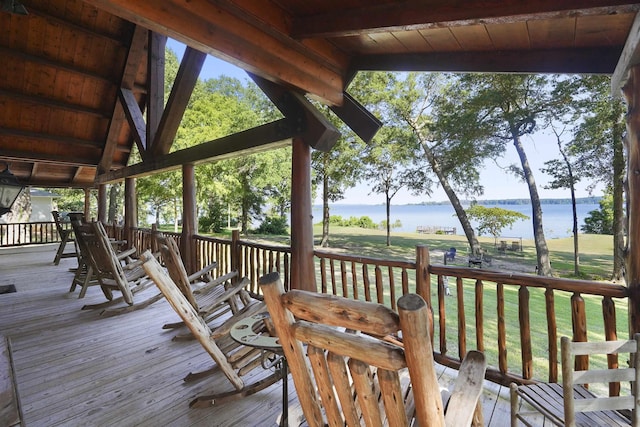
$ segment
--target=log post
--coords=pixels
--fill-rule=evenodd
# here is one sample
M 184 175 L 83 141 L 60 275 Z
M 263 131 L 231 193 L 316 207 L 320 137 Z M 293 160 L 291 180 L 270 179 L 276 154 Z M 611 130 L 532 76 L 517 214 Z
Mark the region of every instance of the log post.
M 86 220 L 90 220 L 90 208 L 91 202 L 90 198 L 91 194 L 91 190 L 85 187 L 84 192 L 84 216 Z
M 571 300 L 573 335 L 573 342 L 587 342 L 587 332 L 586 313 L 585 302 L 582 296 L 577 292 L 572 295 Z M 588 370 L 589 366 L 589 355 L 580 355 L 575 357 L 575 370 Z
M 107 222 L 107 195 L 106 184 L 100 184 L 98 187 L 98 195 L 97 216 L 97 220 L 105 225 Z
M 640 332 L 640 254 L 636 248 L 640 242 L 640 65 L 635 65 L 629 69 L 629 77 L 623 88 L 623 92 L 627 103 L 627 149 L 628 153 L 627 176 L 628 191 L 627 195 L 628 215 L 628 244 L 626 260 L 626 279 L 629 290 L 629 308 L 628 306 L 630 336 Z
M 195 168 L 193 164 L 183 164 L 182 169 L 183 201 L 182 228 L 181 237 L 181 246 L 180 248 L 184 264 L 190 275 L 198 270 L 194 239 L 197 229 L 196 199 L 195 178 Z
M 293 138 L 292 163 L 291 215 L 291 280 L 290 285 L 292 289 L 301 289 L 317 292 L 315 277 L 314 258 L 312 206 L 311 195 L 311 147 L 300 138 Z
M 125 179 L 125 198 L 124 231 L 124 235 L 127 242 L 127 247 L 130 248 L 134 246 L 134 230 L 137 226 L 137 211 L 136 188 L 136 183 L 135 178 L 129 177 Z

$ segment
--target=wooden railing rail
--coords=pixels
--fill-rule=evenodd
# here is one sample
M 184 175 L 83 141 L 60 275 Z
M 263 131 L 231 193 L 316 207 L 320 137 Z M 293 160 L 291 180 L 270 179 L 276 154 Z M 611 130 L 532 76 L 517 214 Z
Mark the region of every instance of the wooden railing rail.
M 242 276 L 247 276 L 250 280 L 250 290 L 259 295 L 258 279 L 265 274 L 276 271 L 280 273 L 285 289 L 290 289 L 290 265 L 291 251 L 290 247 L 281 245 L 273 245 L 261 244 L 253 242 L 237 240 L 237 254 L 239 255 L 238 268 Z

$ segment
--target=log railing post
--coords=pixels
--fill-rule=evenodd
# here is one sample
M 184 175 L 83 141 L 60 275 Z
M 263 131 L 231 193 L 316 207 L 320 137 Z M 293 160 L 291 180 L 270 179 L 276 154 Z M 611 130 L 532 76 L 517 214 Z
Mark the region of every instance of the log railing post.
M 554 383 L 558 381 L 558 356 L 557 333 L 557 326 L 555 308 L 555 304 L 554 289 L 548 288 L 545 292 L 545 301 L 547 321 L 548 346 L 549 366 L 549 372 L 548 381 Z
M 97 214 L 97 220 L 102 223 L 106 225 L 107 219 L 107 197 L 106 184 L 100 184 L 98 187 L 98 191 Z
M 518 292 L 519 304 L 520 341 L 521 343 L 522 375 L 524 379 L 531 379 L 533 375 L 533 365 L 532 352 L 531 335 L 530 320 L 529 297 L 529 289 L 525 286 L 521 286 Z

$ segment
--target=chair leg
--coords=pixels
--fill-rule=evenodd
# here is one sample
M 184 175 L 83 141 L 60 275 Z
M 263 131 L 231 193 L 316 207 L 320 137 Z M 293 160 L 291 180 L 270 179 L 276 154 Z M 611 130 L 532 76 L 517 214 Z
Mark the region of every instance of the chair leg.
M 519 402 L 519 398 L 516 391 L 518 386 L 514 383 L 510 383 L 510 403 L 511 409 L 510 414 L 511 418 L 511 427 L 517 427 L 518 423 L 517 418 Z
M 62 238 L 61 242 L 57 251 L 53 262 L 55 266 L 59 265 L 60 260 L 64 251 L 68 238 L 68 233 L 65 233 L 62 237 Z

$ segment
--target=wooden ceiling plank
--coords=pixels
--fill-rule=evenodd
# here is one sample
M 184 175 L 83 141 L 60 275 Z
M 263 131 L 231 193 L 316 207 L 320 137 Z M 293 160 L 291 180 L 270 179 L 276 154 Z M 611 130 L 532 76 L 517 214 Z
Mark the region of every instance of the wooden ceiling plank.
M 95 108 L 87 107 L 82 105 L 74 104 L 40 96 L 21 93 L 14 90 L 0 89 L 0 96 L 9 99 L 13 102 L 22 102 L 26 104 L 36 104 L 60 110 L 64 110 L 97 118 L 104 119 L 109 118 L 109 115 Z
M 489 50 L 495 48 L 485 26 L 483 25 L 470 25 L 472 26 L 452 27 L 450 30 L 464 51 L 465 50 Z
M 151 146 L 151 157 L 169 153 L 181 121 L 199 77 L 202 67 L 207 56 L 206 54 L 195 49 L 187 47 L 184 54 L 163 114 L 159 126 L 158 131 Z
M 499 25 L 495 24 L 488 24 L 486 27 L 488 33 L 496 50 L 519 49 L 527 50 L 531 48 L 527 25 L 526 22 L 516 22 L 512 23 Z
M 294 129 L 290 119 L 281 119 L 280 120 L 207 142 L 155 158 L 149 158 L 143 162 L 97 176 L 95 184 L 104 184 L 122 180 L 128 177 L 138 177 L 169 170 L 180 168 L 182 164 L 191 163 L 197 164 L 265 151 L 290 144 L 290 141 L 294 134 Z
M 97 148 L 101 148 L 101 144 L 95 141 L 51 134 L 42 132 L 26 131 L 22 129 L 18 129 L 5 127 L 0 127 L 0 136 L 9 136 L 19 138 L 35 139 L 36 140 L 52 143 L 60 143 L 69 146 L 69 151 L 72 151 L 72 146 L 77 146 Z
M 551 20 L 540 20 L 532 21 L 527 23 L 532 49 L 546 49 L 570 47 L 575 47 L 575 41 L 576 17 L 568 17 L 563 19 Z
M 389 71 L 472 72 L 503 73 L 576 73 L 609 74 L 613 72 L 619 54 L 613 49 L 607 48 L 557 49 L 519 51 L 461 52 L 442 52 L 413 54 L 375 55 L 363 56 L 354 58 L 352 66 L 354 70 Z M 598 57 L 598 62 L 592 59 Z
M 272 80 L 286 83 L 313 94 L 329 103 L 338 105 L 342 103 L 343 76 L 327 66 L 326 62 L 318 62 L 304 45 L 286 37 L 277 38 L 260 30 L 207 0 L 193 0 L 189 2 L 180 2 L 176 0 L 165 1 L 160 9 L 153 0 L 140 0 L 133 2 L 126 0 L 84 0 L 116 15 L 183 42 L 199 50 L 221 58 L 244 69 L 264 76 Z
M 628 72 L 630 68 L 640 63 L 640 12 L 636 16 L 628 35 L 622 52 L 616 66 L 611 79 L 611 95 L 617 98 L 622 95 L 621 91 L 628 78 Z
M 625 0 L 591 0 L 585 8 L 585 1 L 577 0 L 562 0 L 515 1 L 491 0 L 484 1 L 470 0 L 459 0 L 452 6 L 448 1 L 437 4 L 430 2 L 403 3 L 401 7 L 396 3 L 364 6 L 362 10 L 348 10 L 341 9 L 326 13 L 300 17 L 292 22 L 292 36 L 298 38 L 316 38 L 341 37 L 376 32 L 416 30 L 448 26 L 457 26 L 479 24 L 502 23 L 592 14 L 607 14 L 607 12 L 637 11 L 639 5 Z
M 52 154 L 35 153 L 32 151 L 11 150 L 3 149 L 0 157 L 0 161 L 33 161 L 48 164 L 63 165 L 80 166 L 95 167 L 95 165 L 83 157 L 75 157 L 69 153 L 64 155 Z

